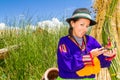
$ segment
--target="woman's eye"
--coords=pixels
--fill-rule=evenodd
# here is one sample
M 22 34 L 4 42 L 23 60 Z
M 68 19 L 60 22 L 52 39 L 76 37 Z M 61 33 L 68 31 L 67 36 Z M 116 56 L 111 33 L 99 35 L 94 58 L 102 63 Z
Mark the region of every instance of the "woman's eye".
M 86 26 L 87 29 L 89 26 Z
M 84 26 L 84 24 L 80 24 L 80 26 Z
M 87 28 L 90 27 L 84 24 L 81 24 L 79 25 Z

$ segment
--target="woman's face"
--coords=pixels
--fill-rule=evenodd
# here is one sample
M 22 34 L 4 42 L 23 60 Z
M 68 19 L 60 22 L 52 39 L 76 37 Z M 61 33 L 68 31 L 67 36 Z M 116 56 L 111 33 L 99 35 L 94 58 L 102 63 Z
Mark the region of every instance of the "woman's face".
M 73 36 L 75 36 L 79 38 L 82 38 L 86 33 L 90 24 L 90 20 L 83 18 L 82 18 L 78 19 L 78 20 L 74 22 L 75 21 L 71 21 L 70 23 L 73 28 Z

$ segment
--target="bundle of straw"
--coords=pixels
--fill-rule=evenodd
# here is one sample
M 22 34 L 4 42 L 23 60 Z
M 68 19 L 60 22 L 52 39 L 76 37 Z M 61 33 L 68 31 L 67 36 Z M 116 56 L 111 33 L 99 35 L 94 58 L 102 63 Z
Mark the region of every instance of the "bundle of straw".
M 119 65 L 120 59 L 120 53 L 119 55 L 120 45 L 119 47 L 120 43 L 120 22 L 119 24 L 120 18 L 120 0 L 95 0 L 94 5 L 93 7 L 96 13 L 96 20 L 98 23 L 95 28 L 94 26 L 91 31 L 90 35 L 94 36 L 100 43 L 105 45 L 106 43 L 107 45 L 107 40 L 109 36 L 111 39 L 112 44 L 113 42 L 113 46 L 116 46 L 118 51 L 117 50 L 117 55 L 115 59 L 113 60 L 111 65 L 109 69 L 108 70 L 110 71 L 106 71 L 107 69 L 105 71 L 104 69 L 102 70 L 101 71 L 97 78 L 95 79 L 100 80 L 110 80 L 111 77 L 111 80 L 119 80 L 120 78 L 119 79 L 120 74 L 119 76 L 120 70 L 120 63 Z M 107 76 L 109 73 L 110 72 L 110 76 Z M 116 42 L 116 45 L 114 45 L 114 42 Z

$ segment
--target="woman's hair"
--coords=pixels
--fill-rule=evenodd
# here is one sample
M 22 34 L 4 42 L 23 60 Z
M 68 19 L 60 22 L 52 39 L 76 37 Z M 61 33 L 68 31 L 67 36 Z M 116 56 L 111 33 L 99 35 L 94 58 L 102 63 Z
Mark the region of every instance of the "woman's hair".
M 69 27 L 68 32 L 70 37 L 71 36 L 72 38 L 73 34 L 73 28 L 71 24 L 72 23 L 69 23 Z M 69 22 L 73 21 L 74 22 L 78 21 L 79 18 L 75 18 L 73 19 Z

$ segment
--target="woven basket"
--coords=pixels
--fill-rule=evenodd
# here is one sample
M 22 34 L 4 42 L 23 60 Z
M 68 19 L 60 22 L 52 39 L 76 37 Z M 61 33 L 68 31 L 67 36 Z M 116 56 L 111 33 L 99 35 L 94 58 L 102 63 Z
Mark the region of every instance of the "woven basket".
M 58 68 L 50 68 L 46 70 L 44 76 L 43 74 L 42 80 L 56 80 L 56 79 L 58 76 Z

